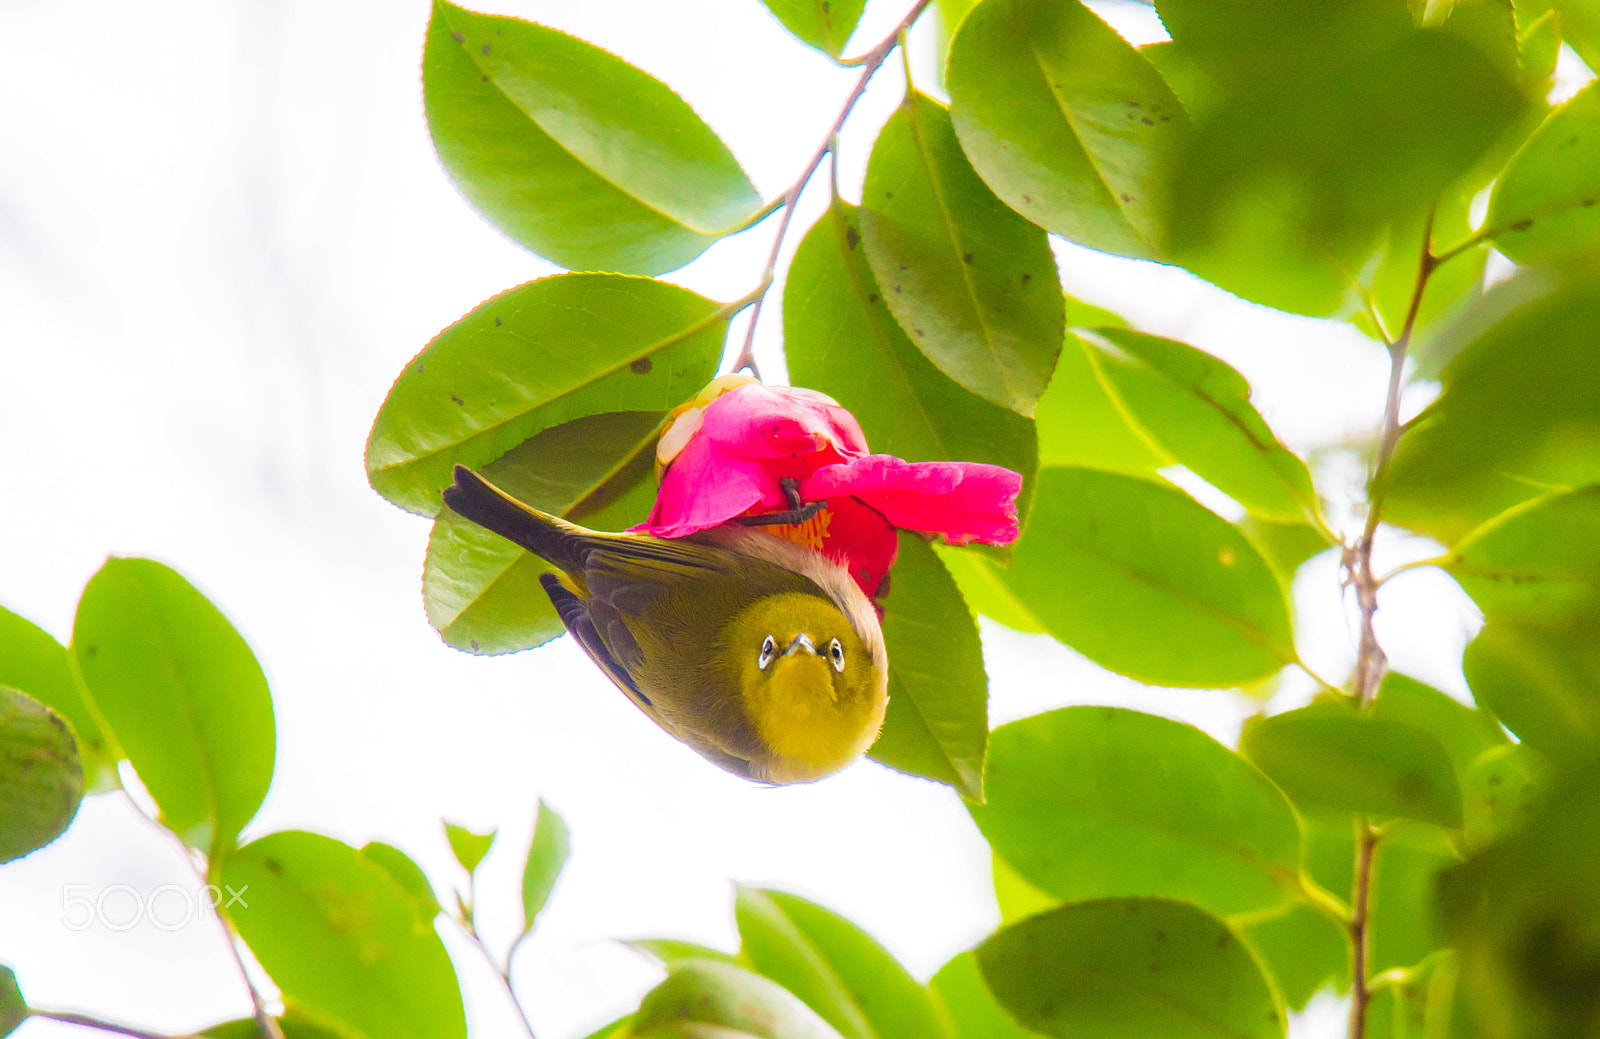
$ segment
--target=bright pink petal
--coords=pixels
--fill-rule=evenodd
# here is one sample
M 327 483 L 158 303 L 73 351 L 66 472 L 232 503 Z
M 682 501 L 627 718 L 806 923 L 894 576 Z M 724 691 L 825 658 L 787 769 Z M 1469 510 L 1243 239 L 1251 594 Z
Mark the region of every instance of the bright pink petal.
M 998 466 L 961 462 L 933 462 L 909 463 L 889 455 L 870 455 L 822 468 L 800 484 L 801 496 L 809 501 L 851 494 L 879 511 L 896 527 L 943 534 L 957 542 L 976 540 L 1004 544 L 1013 540 L 1019 535 L 1015 499 L 1021 487 L 1021 475 Z
M 732 453 L 751 458 L 799 458 L 831 449 L 839 459 L 864 454 L 866 446 L 858 425 L 846 410 L 816 394 L 795 392 L 787 388 L 750 385 L 724 394 L 707 406 L 700 435 L 715 441 Z M 818 465 L 836 459 L 817 459 Z
M 704 437 L 694 437 L 680 452 L 663 477 L 653 508 L 645 523 L 629 529 L 667 538 L 680 537 L 721 524 L 759 505 L 777 509 L 785 500 L 776 477 L 759 462 L 730 454 Z

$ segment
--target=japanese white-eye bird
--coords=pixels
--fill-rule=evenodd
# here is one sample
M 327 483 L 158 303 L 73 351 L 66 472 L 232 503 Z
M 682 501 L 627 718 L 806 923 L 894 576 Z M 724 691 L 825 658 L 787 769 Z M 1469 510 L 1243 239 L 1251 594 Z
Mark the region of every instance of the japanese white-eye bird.
M 641 533 L 597 533 L 542 512 L 506 494 L 466 467 L 459 466 L 443 500 L 452 510 L 542 558 L 557 570 L 540 578 L 565 627 L 600 669 L 662 728 L 719 766 L 752 780 L 774 784 L 812 781 L 833 773 L 863 754 L 879 733 L 887 703 L 888 656 L 876 610 L 843 566 L 785 539 L 743 526 L 723 526 L 672 540 Z

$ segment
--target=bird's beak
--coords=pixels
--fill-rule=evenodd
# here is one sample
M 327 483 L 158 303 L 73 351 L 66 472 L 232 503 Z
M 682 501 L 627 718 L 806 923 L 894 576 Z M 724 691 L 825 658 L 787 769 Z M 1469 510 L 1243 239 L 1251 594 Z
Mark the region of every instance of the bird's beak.
M 789 644 L 785 651 L 785 656 L 792 656 L 799 650 L 803 648 L 809 654 L 816 655 L 817 651 L 808 634 L 802 633 L 796 636 Z

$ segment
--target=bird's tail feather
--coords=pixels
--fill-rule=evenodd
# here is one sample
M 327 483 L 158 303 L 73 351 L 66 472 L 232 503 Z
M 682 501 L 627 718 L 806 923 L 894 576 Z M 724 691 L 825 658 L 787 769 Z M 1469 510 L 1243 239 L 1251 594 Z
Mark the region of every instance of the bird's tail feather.
M 443 492 L 444 503 L 456 513 L 506 538 L 580 580 L 590 539 L 588 531 L 522 503 L 464 466 L 457 465 L 454 470 L 454 483 Z

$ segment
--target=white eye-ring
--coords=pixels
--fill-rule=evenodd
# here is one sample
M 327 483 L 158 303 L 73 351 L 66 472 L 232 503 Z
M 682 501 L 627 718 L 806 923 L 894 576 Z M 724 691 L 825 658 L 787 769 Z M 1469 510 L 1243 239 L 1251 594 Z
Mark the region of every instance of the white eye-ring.
M 776 645 L 772 636 L 768 634 L 763 641 L 758 659 L 758 669 L 764 670 L 769 666 L 776 654 Z
M 837 637 L 830 642 L 828 649 L 830 659 L 834 668 L 838 672 L 844 671 L 845 657 L 843 648 Z

